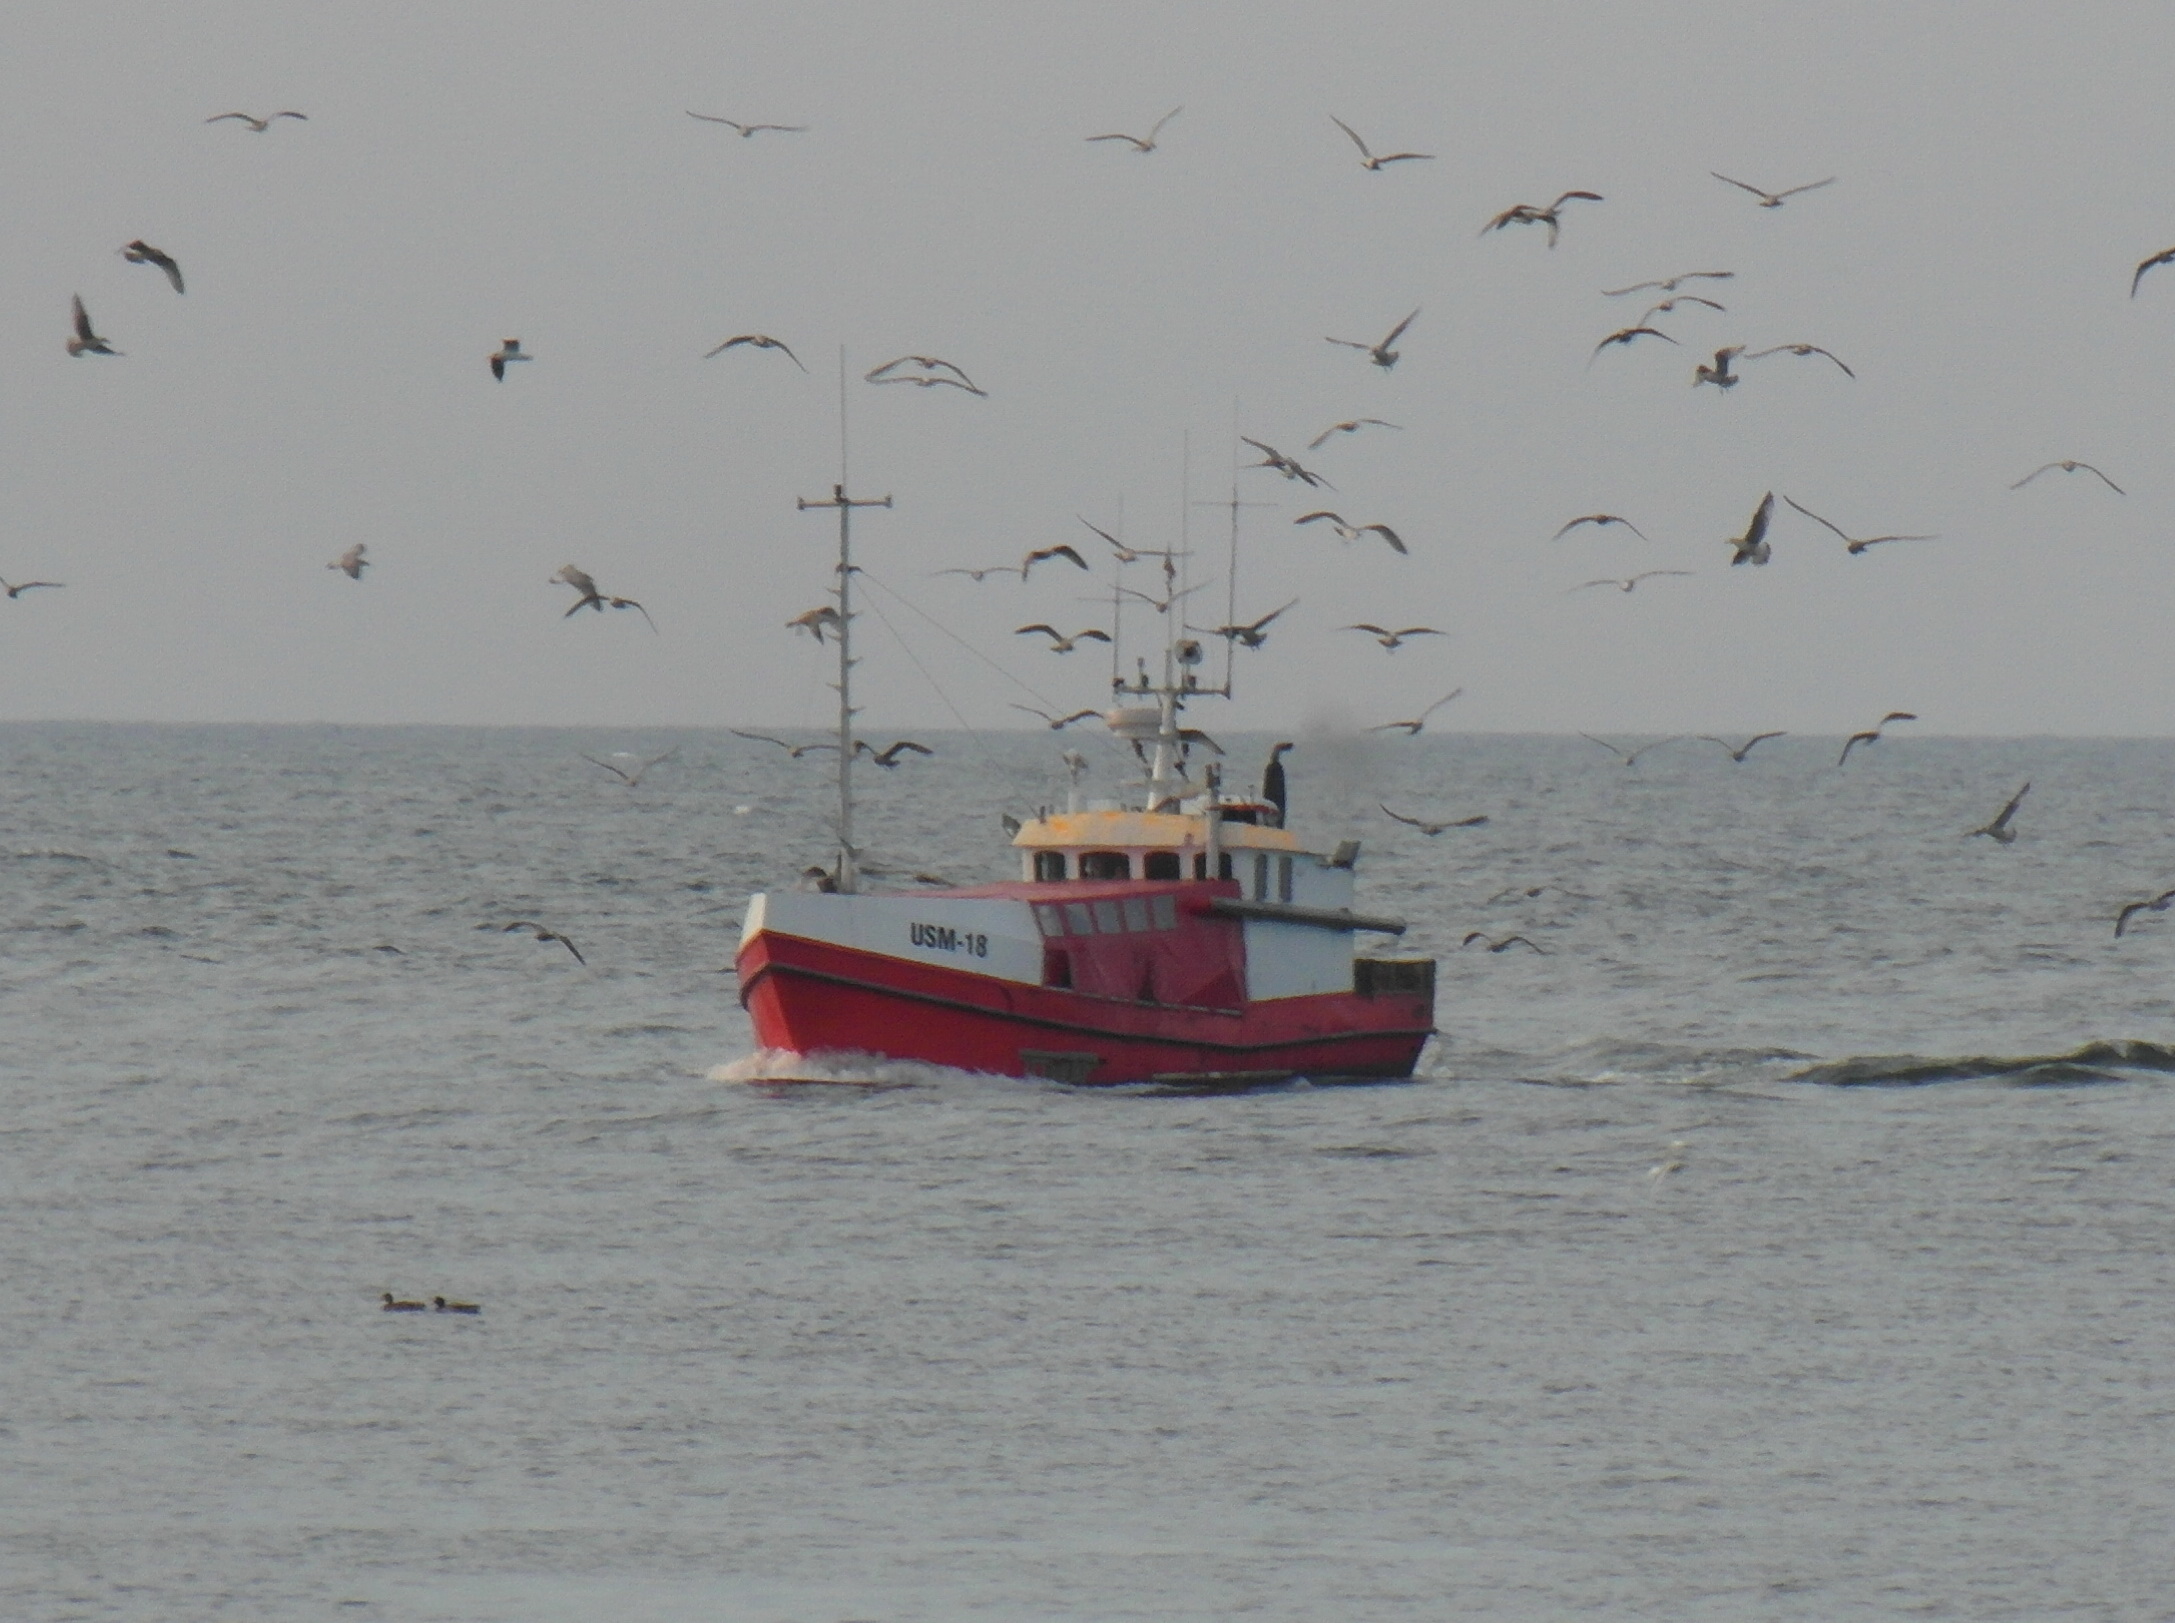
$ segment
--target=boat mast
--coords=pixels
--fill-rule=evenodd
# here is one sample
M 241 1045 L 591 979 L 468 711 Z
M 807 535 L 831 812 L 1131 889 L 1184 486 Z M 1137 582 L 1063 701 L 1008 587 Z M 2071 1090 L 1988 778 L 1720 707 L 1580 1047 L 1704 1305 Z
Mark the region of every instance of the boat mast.
M 835 883 L 839 893 L 852 893 L 857 888 L 851 774 L 855 749 L 851 695 L 851 593 L 850 512 L 857 507 L 891 507 L 894 499 L 888 494 L 880 499 L 854 499 L 847 496 L 846 471 L 847 452 L 846 431 L 845 350 L 840 346 L 840 425 L 841 477 L 829 499 L 797 499 L 797 510 L 836 508 L 839 516 L 839 555 L 836 586 L 839 671 L 836 687 L 839 697 L 838 839 L 839 853 Z

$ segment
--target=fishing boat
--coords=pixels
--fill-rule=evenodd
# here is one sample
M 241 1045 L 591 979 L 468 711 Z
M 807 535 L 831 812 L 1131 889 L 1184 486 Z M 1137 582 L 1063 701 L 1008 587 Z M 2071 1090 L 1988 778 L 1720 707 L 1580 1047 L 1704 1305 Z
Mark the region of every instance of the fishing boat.
M 1020 877 L 995 883 L 902 893 L 862 890 L 854 838 L 851 513 L 858 503 L 839 484 L 832 498 L 803 507 L 838 507 L 840 538 L 833 631 L 838 653 L 839 849 L 834 867 L 810 870 L 802 887 L 752 896 L 737 956 L 741 999 L 762 1047 L 807 1056 L 873 1056 L 1088 1086 L 1147 1082 L 1219 1084 L 1409 1076 L 1433 1030 L 1434 960 L 1358 953 L 1359 937 L 1401 935 L 1404 923 L 1355 909 L 1359 842 L 1309 843 L 1287 826 L 1288 792 L 1278 745 L 1257 794 L 1226 795 L 1217 763 L 1190 764 L 1203 737 L 1182 723 L 1187 702 L 1230 695 L 1229 662 L 1220 686 L 1201 681 L 1205 652 L 1164 593 L 1161 672 L 1114 673 L 1105 724 L 1146 769 L 1123 799 L 1083 802 L 1081 758 L 1074 756 L 1066 807 L 1011 821 Z

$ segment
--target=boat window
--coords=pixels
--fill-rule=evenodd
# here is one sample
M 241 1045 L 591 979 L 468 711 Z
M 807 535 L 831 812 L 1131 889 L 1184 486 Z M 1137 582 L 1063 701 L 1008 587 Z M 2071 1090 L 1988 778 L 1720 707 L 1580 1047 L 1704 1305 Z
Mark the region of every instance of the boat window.
M 1037 904 L 1033 909 L 1041 933 L 1045 936 L 1063 936 L 1065 932 L 1062 911 L 1055 905 Z
M 1124 926 L 1117 903 L 1113 901 L 1099 900 L 1092 904 L 1097 929 L 1102 933 L 1111 934 L 1123 933 Z
M 1195 853 L 1193 861 L 1193 876 L 1197 881 L 1207 878 L 1207 856 L 1205 852 Z
M 1160 930 L 1174 929 L 1177 923 L 1175 899 L 1170 893 L 1162 893 L 1149 898 L 1153 927 Z
M 1073 985 L 1070 954 L 1062 950 L 1046 949 L 1044 965 L 1044 984 L 1051 987 L 1068 988 Z
M 1076 935 L 1090 935 L 1094 933 L 1094 921 L 1086 903 L 1073 902 L 1065 904 L 1065 911 L 1070 933 Z
M 1254 858 L 1253 869 L 1253 898 L 1258 901 L 1264 901 L 1268 899 L 1269 856 L 1265 853 L 1257 853 Z
M 1130 865 L 1127 853 L 1111 851 L 1082 852 L 1078 861 L 1079 877 L 1084 880 L 1124 879 L 1130 877 Z
M 1258 824 L 1258 807 L 1247 805 L 1230 805 L 1219 809 L 1220 819 L 1226 823 Z
M 1145 931 L 1150 928 L 1148 904 L 1145 897 L 1134 895 L 1121 899 L 1125 925 L 1128 931 Z
M 1222 852 L 1219 857 L 1219 866 L 1218 877 L 1225 880 L 1234 879 L 1234 858 L 1230 852 Z
M 1286 904 L 1292 902 L 1294 894 L 1293 862 L 1291 856 L 1278 856 L 1277 864 L 1278 899 Z
M 1065 877 L 1065 854 L 1061 851 L 1044 850 L 1034 853 L 1033 863 L 1034 877 L 1037 881 L 1062 881 Z
M 1168 851 L 1155 851 L 1145 854 L 1143 865 L 1143 877 L 1152 880 L 1176 880 L 1182 877 L 1179 853 Z

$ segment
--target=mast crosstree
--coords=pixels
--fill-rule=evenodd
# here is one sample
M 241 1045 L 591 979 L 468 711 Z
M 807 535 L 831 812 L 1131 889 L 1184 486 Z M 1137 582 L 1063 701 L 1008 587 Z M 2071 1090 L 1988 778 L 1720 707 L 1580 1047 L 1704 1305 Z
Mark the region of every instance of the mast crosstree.
M 837 509 L 839 522 L 839 556 L 835 593 L 838 609 L 839 676 L 835 685 L 839 695 L 838 862 L 835 884 L 838 891 L 851 894 L 856 888 L 856 856 L 853 835 L 851 774 L 855 749 L 851 695 L 851 623 L 851 589 L 850 514 L 856 507 L 892 508 L 893 498 L 888 494 L 880 499 L 851 499 L 843 482 L 839 482 L 828 499 L 797 498 L 797 510 Z

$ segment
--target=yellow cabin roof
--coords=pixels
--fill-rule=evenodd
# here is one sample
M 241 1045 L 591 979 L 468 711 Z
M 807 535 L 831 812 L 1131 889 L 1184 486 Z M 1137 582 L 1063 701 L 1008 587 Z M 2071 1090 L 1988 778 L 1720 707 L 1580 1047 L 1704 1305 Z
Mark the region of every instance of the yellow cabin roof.
M 1168 849 L 1203 849 L 1207 842 L 1206 818 L 1199 815 L 1121 810 L 1058 813 L 1027 821 L 1011 843 L 1023 848 Z M 1246 849 L 1296 853 L 1305 849 L 1290 830 L 1225 821 L 1220 830 L 1221 845 L 1228 850 Z

